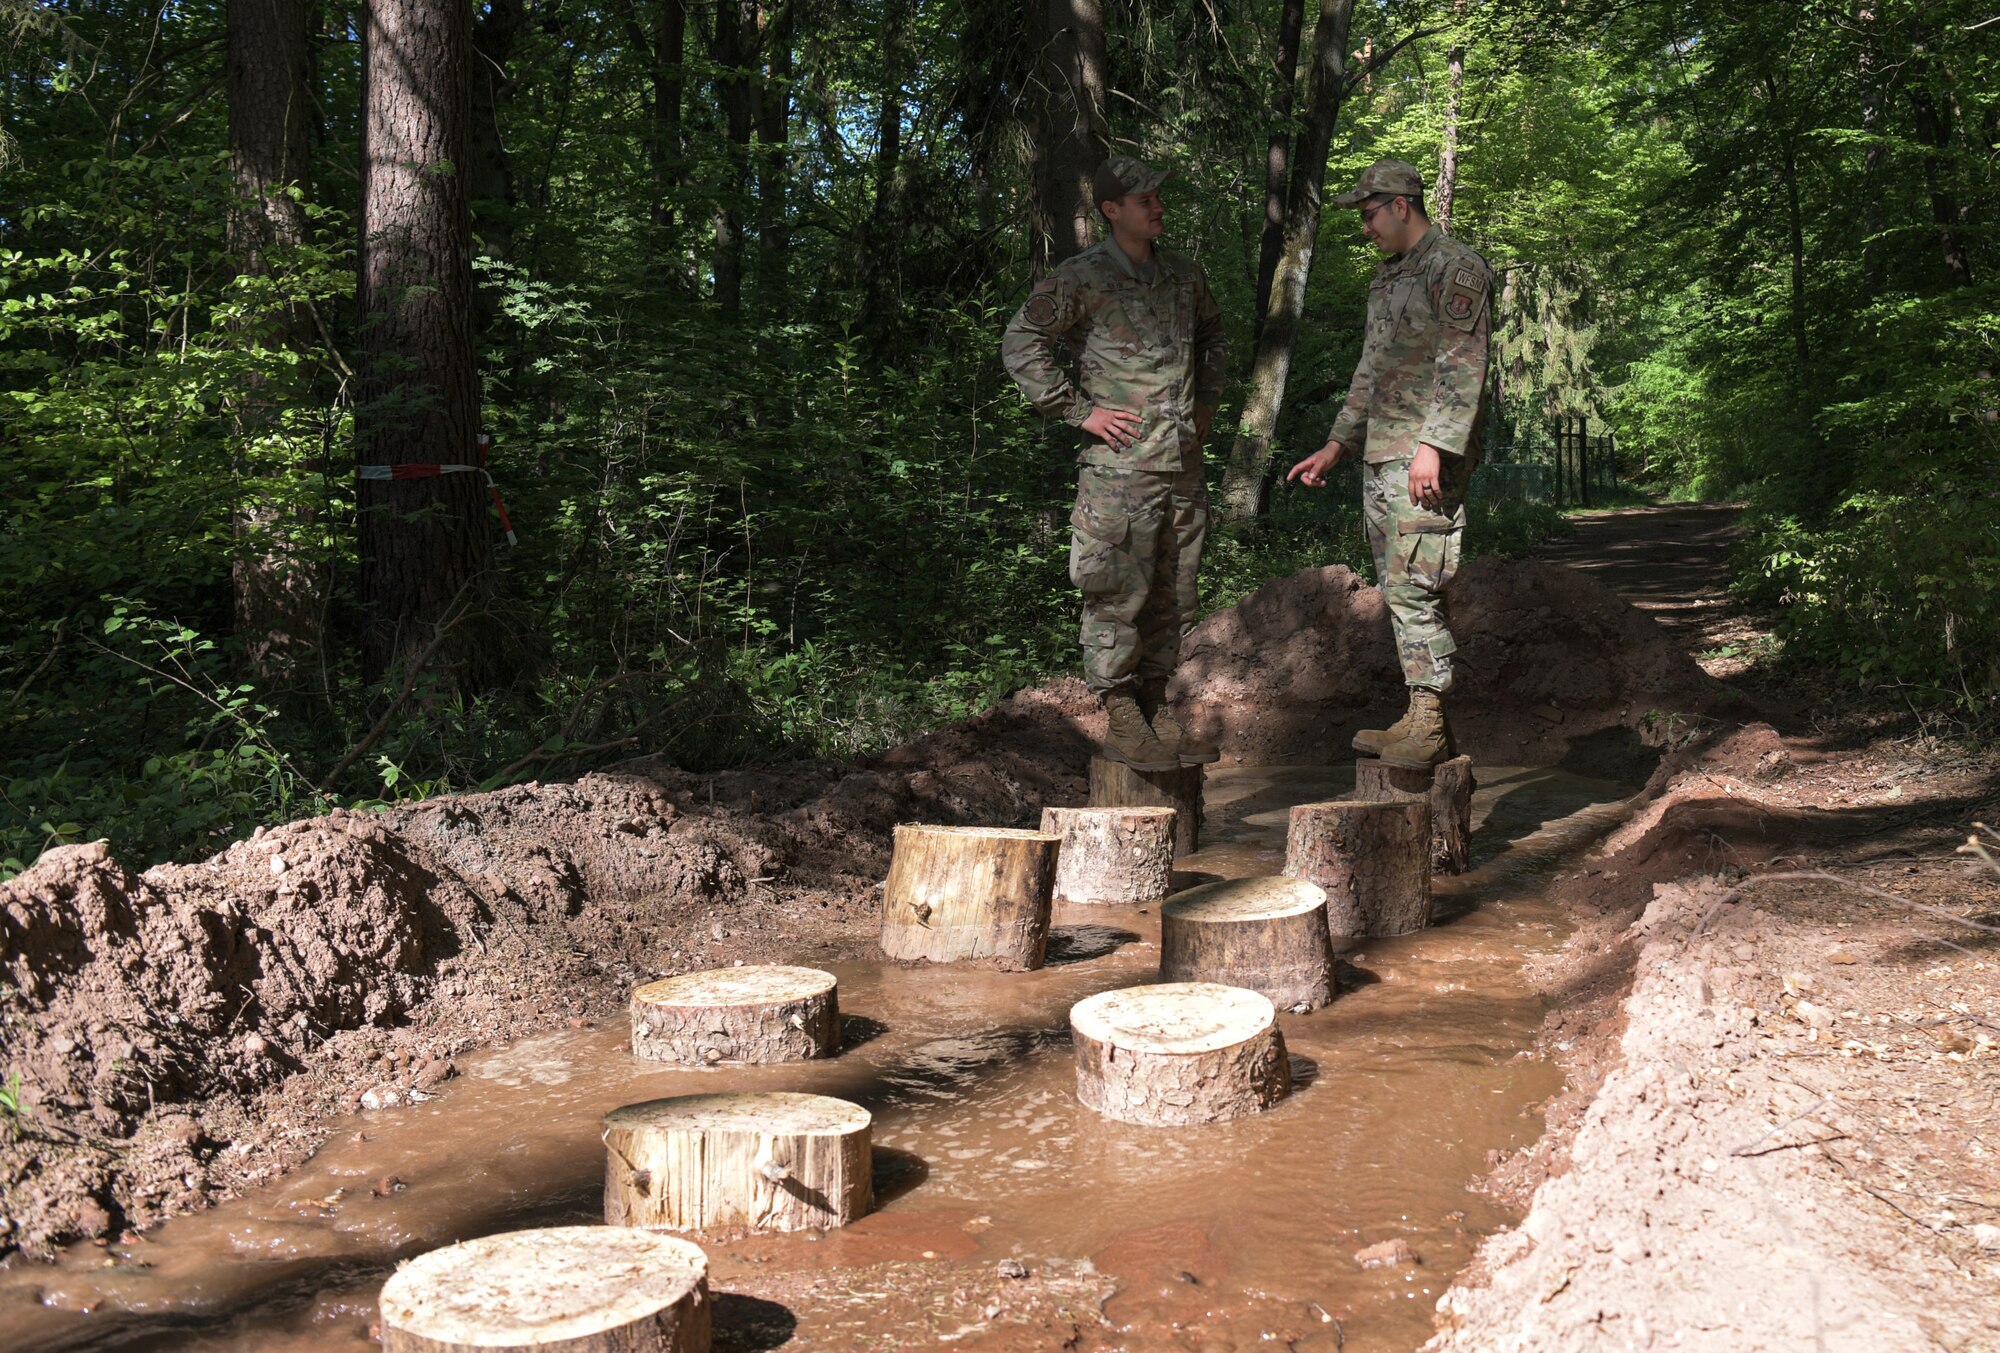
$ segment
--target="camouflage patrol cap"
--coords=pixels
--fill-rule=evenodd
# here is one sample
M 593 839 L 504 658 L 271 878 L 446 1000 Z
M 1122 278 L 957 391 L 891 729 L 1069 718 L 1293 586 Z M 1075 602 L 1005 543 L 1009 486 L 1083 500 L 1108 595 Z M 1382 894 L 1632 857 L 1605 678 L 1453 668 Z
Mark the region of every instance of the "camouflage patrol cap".
M 1377 195 L 1421 196 L 1423 189 L 1422 175 L 1414 166 L 1396 159 L 1380 159 L 1364 170 L 1354 188 L 1335 197 L 1334 204 L 1342 208 L 1352 208 Z
M 1093 179 L 1093 205 L 1101 205 L 1104 201 L 1120 199 L 1130 194 L 1143 193 L 1156 190 L 1177 172 L 1172 169 L 1155 169 L 1131 157 L 1117 156 L 1107 160 L 1096 169 Z

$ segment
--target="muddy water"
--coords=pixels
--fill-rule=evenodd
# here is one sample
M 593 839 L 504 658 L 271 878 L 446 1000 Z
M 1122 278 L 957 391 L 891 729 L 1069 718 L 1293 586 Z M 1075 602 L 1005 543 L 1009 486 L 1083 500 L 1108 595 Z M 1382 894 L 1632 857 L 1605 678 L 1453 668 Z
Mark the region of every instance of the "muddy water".
M 601 1175 L 600 1116 L 624 1102 L 693 1091 L 782 1088 L 845 1096 L 874 1111 L 879 1212 L 826 1238 L 742 1236 L 709 1239 L 720 1348 L 926 1348 L 969 1335 L 1011 1295 L 1050 1281 L 1049 1310 L 1102 1306 L 1115 1331 L 1086 1337 L 1084 1347 L 1410 1349 L 1429 1335 L 1433 1303 L 1482 1235 L 1508 1220 L 1464 1183 L 1485 1170 L 1487 1153 L 1531 1142 L 1558 1075 L 1544 1064 L 1512 1060 L 1532 1042 L 1543 1010 L 1519 976 L 1523 957 L 1560 943 L 1563 923 L 1537 893 L 1553 861 L 1609 829 L 1624 788 L 1549 771 L 1486 769 L 1475 805 L 1475 872 L 1439 883 L 1441 926 L 1414 937 L 1370 943 L 1344 956 L 1341 997 L 1325 1010 L 1281 1020 L 1302 1088 L 1267 1115 L 1198 1129 L 1147 1129 L 1104 1123 L 1075 1105 L 1065 1014 L 1081 997 L 1148 979 L 1158 963 L 1157 909 L 1059 910 L 1048 968 L 1030 975 L 837 964 L 848 1046 L 839 1059 L 815 1064 L 702 1071 L 664 1069 L 620 1053 L 618 1025 L 541 1036 L 459 1059 L 465 1074 L 431 1102 L 338 1123 L 327 1147 L 287 1178 L 208 1213 L 171 1222 L 132 1248 L 80 1249 L 59 1265 L 0 1273 L 0 1343 L 10 1349 L 128 1348 L 361 1353 L 376 1291 L 394 1260 L 461 1238 L 519 1226 L 595 1220 Z M 1209 781 L 1209 848 L 1185 860 L 1182 884 L 1279 870 L 1287 806 L 1345 792 L 1351 767 L 1220 770 Z M 1362 1246 L 1400 1236 L 1420 1255 L 1420 1266 L 1361 1271 L 1351 1256 Z M 960 1346 L 1041 1347 L 1047 1319 L 1003 1339 Z M 1000 1260 L 1017 1259 L 1033 1276 L 1012 1282 L 993 1277 Z M 390 1175 L 406 1185 L 379 1197 L 372 1186 Z

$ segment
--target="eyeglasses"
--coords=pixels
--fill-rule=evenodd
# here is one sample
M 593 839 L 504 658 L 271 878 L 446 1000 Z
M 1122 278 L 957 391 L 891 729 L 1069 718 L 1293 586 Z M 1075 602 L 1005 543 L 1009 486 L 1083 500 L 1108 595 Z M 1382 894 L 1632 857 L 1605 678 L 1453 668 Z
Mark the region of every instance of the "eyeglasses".
M 1385 209 L 1398 199 L 1395 197 L 1391 197 L 1371 207 L 1364 208 L 1360 214 L 1364 224 L 1370 223 L 1373 215 L 1378 212 Z

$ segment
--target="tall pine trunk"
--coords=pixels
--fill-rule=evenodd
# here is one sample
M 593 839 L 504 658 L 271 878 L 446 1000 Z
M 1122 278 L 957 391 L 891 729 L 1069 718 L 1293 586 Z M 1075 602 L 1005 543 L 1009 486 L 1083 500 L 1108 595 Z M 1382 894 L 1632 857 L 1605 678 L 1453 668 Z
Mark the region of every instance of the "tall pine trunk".
M 1304 0 L 1282 0 L 1278 46 L 1275 61 L 1272 107 L 1272 128 L 1267 147 L 1265 200 L 1255 299 L 1255 339 L 1261 336 L 1273 279 L 1283 244 L 1285 208 L 1289 176 L 1289 154 L 1296 131 L 1292 124 L 1297 78 L 1297 63 L 1303 26 Z
M 718 0 L 712 53 L 719 69 L 717 85 L 724 118 L 725 149 L 731 175 L 719 198 L 714 217 L 715 248 L 713 266 L 714 298 L 723 315 L 736 316 L 741 310 L 744 252 L 744 205 L 750 195 L 752 135 L 756 124 L 757 92 L 752 67 L 756 45 L 756 0 Z
M 759 231 L 758 287 L 766 310 L 776 313 L 786 309 L 789 293 L 789 254 L 790 232 L 787 211 L 794 22 L 792 5 L 784 2 L 769 20 L 764 40 L 765 74 L 759 109 L 758 209 Z
M 1045 0 L 1045 31 L 1040 72 L 1043 100 L 1035 181 L 1035 228 L 1031 256 L 1037 275 L 1090 246 L 1095 236 L 1091 182 L 1096 169 L 1108 155 L 1107 117 L 1108 69 L 1103 0 Z
M 1910 90 L 1909 97 L 1917 140 L 1927 149 L 1922 158 L 1924 180 L 1946 273 L 1955 287 L 1970 287 L 1973 279 L 1969 254 L 1960 228 L 1960 212 L 1957 198 L 1947 175 L 1952 133 L 1952 121 L 1948 103 L 1941 107 L 1929 89 L 1918 85 Z
M 363 136 L 358 304 L 356 434 L 358 463 L 363 466 L 466 464 L 476 459 L 478 399 L 473 345 L 469 215 L 465 176 L 469 114 L 470 6 L 453 0 L 370 0 L 366 13 L 363 62 Z M 446 667 L 462 690 L 488 685 L 495 668 L 486 643 L 494 532 L 486 489 L 479 475 L 462 473 L 387 481 L 364 478 L 358 484 L 358 546 L 364 676 L 377 681 L 394 666 L 427 656 Z
M 1271 442 L 1281 415 L 1320 225 L 1328 150 L 1347 87 L 1346 53 L 1354 0 L 1321 0 L 1306 109 L 1299 136 L 1285 212 L 1282 244 L 1255 353 L 1240 428 L 1232 444 L 1223 478 L 1221 511 L 1227 520 L 1247 523 L 1267 510 Z
M 270 272 L 272 251 L 305 244 L 310 228 L 301 195 L 309 176 L 312 66 L 310 0 L 230 0 L 227 10 L 226 90 L 232 198 L 226 229 L 230 252 L 238 274 L 258 278 Z M 287 452 L 280 419 L 283 397 L 259 380 L 243 392 L 234 409 L 241 444 L 239 498 L 233 524 L 238 550 L 232 569 L 235 629 L 251 671 L 284 684 L 296 684 L 304 664 L 321 643 L 322 581 L 309 542 L 318 532 L 306 499 L 284 493 L 284 479 L 297 458 Z M 302 348 L 310 341 L 306 316 L 287 308 L 246 327 L 245 340 L 278 348 Z
M 1447 100 L 1441 142 L 1439 169 L 1432 199 L 1433 220 L 1446 231 L 1450 230 L 1458 173 L 1460 127 L 1465 51 L 1463 43 L 1454 41 L 1447 55 Z M 1464 0 L 1460 0 L 1455 12 L 1462 17 Z

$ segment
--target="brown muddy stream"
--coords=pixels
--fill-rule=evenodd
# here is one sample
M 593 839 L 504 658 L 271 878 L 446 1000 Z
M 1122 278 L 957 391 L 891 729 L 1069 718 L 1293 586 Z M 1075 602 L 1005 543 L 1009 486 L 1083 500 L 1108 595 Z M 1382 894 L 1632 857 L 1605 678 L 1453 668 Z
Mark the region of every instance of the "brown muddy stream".
M 354 1115 L 302 1167 L 256 1192 L 108 1251 L 80 1247 L 59 1264 L 0 1272 L 0 1347 L 10 1350 L 129 1349 L 362 1353 L 377 1290 L 395 1261 L 451 1241 L 515 1227 L 597 1221 L 602 1168 L 599 1118 L 623 1103 L 693 1091 L 784 1088 L 846 1097 L 873 1111 L 879 1211 L 831 1235 L 707 1237 L 719 1349 L 1057 1348 L 1075 1311 L 1088 1349 L 1414 1348 L 1431 1333 L 1434 1302 L 1483 1236 L 1511 1219 L 1466 1184 L 1487 1169 L 1487 1154 L 1532 1142 L 1558 1071 L 1514 1056 L 1532 1045 L 1544 1010 L 1520 975 L 1524 958 L 1559 945 L 1566 928 L 1540 887 L 1559 859 L 1612 827 L 1627 788 L 1554 771 L 1483 768 L 1474 807 L 1476 871 L 1438 884 L 1440 925 L 1419 935 L 1369 943 L 1346 956 L 1334 1005 L 1280 1019 L 1301 1087 L 1272 1113 L 1190 1130 L 1102 1122 L 1074 1102 L 1066 1011 L 1083 996 L 1148 980 L 1158 962 L 1157 910 L 1058 909 L 1048 968 L 1025 974 L 835 963 L 848 1046 L 830 1062 L 707 1070 L 666 1069 L 618 1051 L 623 1021 L 541 1036 L 458 1058 L 464 1074 L 420 1106 Z M 1210 775 L 1206 850 L 1183 861 L 1185 883 L 1279 871 L 1287 807 L 1351 788 L 1351 767 L 1231 768 Z M 1401 1236 L 1421 1265 L 1361 1271 L 1353 1252 Z M 407 1187 L 378 1197 L 370 1186 L 393 1174 Z M 1006 1259 L 1027 1269 L 1025 1279 L 999 1276 Z

